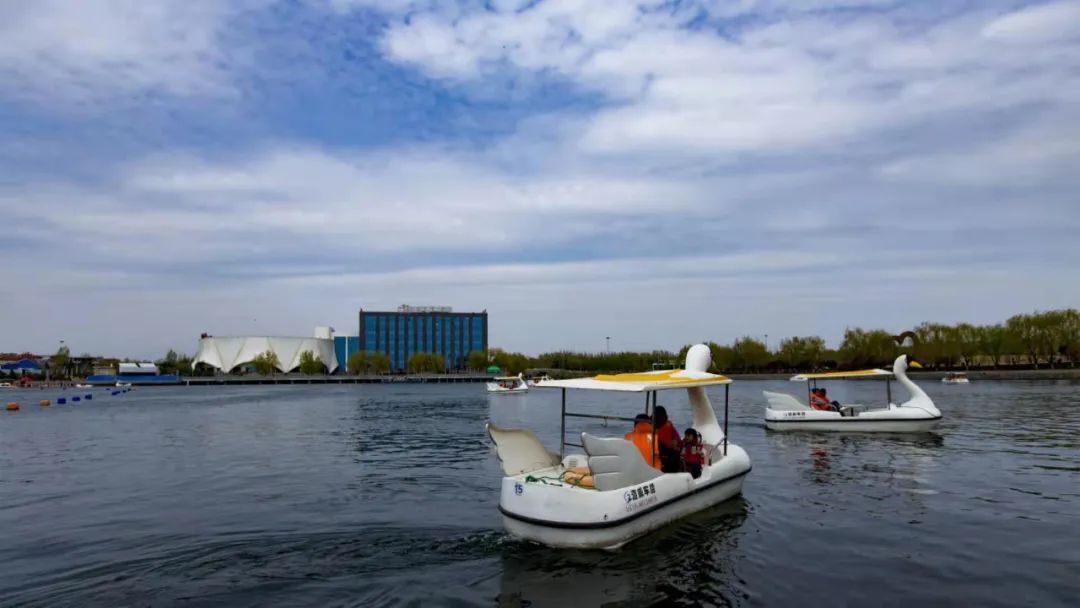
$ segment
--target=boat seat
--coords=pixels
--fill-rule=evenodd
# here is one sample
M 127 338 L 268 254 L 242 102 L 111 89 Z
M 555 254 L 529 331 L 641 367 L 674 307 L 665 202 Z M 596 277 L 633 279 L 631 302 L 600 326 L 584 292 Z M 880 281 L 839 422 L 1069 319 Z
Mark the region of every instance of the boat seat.
M 489 435 L 496 447 L 496 451 L 504 472 L 508 477 L 554 467 L 561 465 L 559 455 L 549 452 L 531 431 L 524 429 L 503 429 L 490 423 L 485 426 Z
M 630 441 L 618 438 L 602 438 L 582 433 L 582 443 L 588 456 L 588 462 L 593 478 L 595 489 L 602 491 L 614 490 L 646 482 L 663 474 L 649 465 L 643 458 L 638 448 Z

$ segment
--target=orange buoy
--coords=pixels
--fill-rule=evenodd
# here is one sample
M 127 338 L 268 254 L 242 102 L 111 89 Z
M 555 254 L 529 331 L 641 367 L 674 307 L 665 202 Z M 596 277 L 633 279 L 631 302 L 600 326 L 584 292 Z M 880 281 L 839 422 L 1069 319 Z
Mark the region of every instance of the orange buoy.
M 9 411 L 18 411 L 19 407 L 18 403 L 14 402 L 9 402 L 6 406 L 6 410 Z
M 45 399 L 39 401 L 39 405 L 45 407 L 43 406 L 48 406 L 50 405 L 50 401 Z

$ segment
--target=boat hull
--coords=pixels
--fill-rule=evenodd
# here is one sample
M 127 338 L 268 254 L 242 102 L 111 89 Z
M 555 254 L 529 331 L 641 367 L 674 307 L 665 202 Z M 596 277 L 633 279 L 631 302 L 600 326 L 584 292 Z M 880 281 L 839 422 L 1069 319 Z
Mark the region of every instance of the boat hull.
M 505 529 L 514 537 L 557 548 L 613 550 L 667 524 L 740 495 L 744 480 L 751 468 L 749 458 L 741 448 L 730 444 L 729 454 L 709 467 L 708 479 L 694 480 L 688 473 L 666 474 L 636 486 L 603 492 L 553 485 L 522 483 L 521 478 L 504 478 L 500 507 Z
M 517 388 L 509 389 L 499 387 L 488 384 L 487 387 L 487 392 L 491 394 L 520 394 L 529 392 L 527 386 Z
M 943 418 L 939 417 L 893 419 L 881 418 L 860 419 L 859 417 L 848 417 L 823 420 L 781 420 L 766 418 L 765 423 L 767 428 L 772 431 L 803 431 L 826 432 L 872 432 L 895 433 L 926 432 L 930 431 L 938 425 Z

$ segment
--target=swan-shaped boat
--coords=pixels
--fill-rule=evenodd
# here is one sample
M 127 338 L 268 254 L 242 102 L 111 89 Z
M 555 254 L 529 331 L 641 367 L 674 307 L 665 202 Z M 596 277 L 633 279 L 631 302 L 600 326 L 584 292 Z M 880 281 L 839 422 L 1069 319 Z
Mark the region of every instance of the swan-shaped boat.
M 504 472 L 499 503 L 505 529 L 513 536 L 558 548 L 613 549 L 669 523 L 738 495 L 751 465 L 746 451 L 727 441 L 728 377 L 709 373 L 710 351 L 703 343 L 689 349 L 685 370 L 664 370 L 630 374 L 602 375 L 591 378 L 545 381 L 537 387 L 562 389 L 561 445 L 558 453 L 550 452 L 531 431 L 524 429 L 502 429 L 488 423 L 487 431 L 494 444 Z M 658 391 L 686 389 L 693 415 L 693 426 L 700 434 L 706 450 L 706 462 L 698 479 L 687 473 L 661 473 L 655 453 L 655 435 L 650 431 L 643 447 L 623 437 L 601 437 L 582 432 L 580 444 L 566 442 L 566 418 L 585 418 L 627 421 L 627 429 L 641 421 L 634 418 L 570 412 L 566 410 L 567 389 L 645 393 L 645 415 L 655 421 Z M 725 414 L 723 427 L 719 424 L 704 387 L 725 384 Z M 585 453 L 566 455 L 566 446 L 580 447 Z
M 519 393 L 524 393 L 529 390 L 529 386 L 525 381 L 522 374 L 519 373 L 517 376 L 499 377 L 494 378 L 493 381 L 486 384 L 488 393 L 510 394 Z
M 971 382 L 964 372 L 950 372 L 941 379 L 942 384 L 968 384 Z
M 932 429 L 942 420 L 942 414 L 928 395 L 906 375 L 907 367 L 921 367 L 916 361 L 909 362 L 906 355 L 901 355 L 894 362 L 892 372 L 880 369 L 795 375 L 791 380 L 808 382 L 810 388 L 815 388 L 819 380 L 880 376 L 886 378 L 887 402 L 885 407 L 876 407 L 852 404 L 842 405 L 839 412 L 812 409 L 805 401 L 788 394 L 763 391 L 768 403 L 765 413 L 765 422 L 767 429 L 775 431 L 841 431 L 864 432 L 924 432 Z M 909 392 L 910 398 L 901 404 L 892 403 L 891 382 L 893 377 Z

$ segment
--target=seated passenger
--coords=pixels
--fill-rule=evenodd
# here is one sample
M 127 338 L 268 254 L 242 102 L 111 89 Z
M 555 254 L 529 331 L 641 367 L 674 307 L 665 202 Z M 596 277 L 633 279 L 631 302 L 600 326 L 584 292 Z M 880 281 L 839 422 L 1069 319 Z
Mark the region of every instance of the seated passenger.
M 689 472 L 695 480 L 700 477 L 703 466 L 705 462 L 705 453 L 700 434 L 694 428 L 687 428 L 683 437 L 683 445 L 682 458 L 686 472 Z
M 654 415 L 656 428 L 656 436 L 661 467 L 661 471 L 667 473 L 681 472 L 681 439 L 678 432 L 668 418 L 666 410 L 663 406 L 656 406 Z
M 815 388 L 811 390 L 810 399 L 810 407 L 815 410 L 828 411 L 832 409 L 825 395 L 825 390 L 821 389 Z
M 829 409 L 835 411 L 840 412 L 840 403 L 837 401 L 829 401 L 827 394 L 827 390 L 823 388 L 820 391 L 821 398 L 824 400 Z
M 645 460 L 652 466 L 659 467 L 659 459 L 655 457 L 655 449 L 653 437 L 653 427 L 652 420 L 648 414 L 640 414 L 635 417 L 634 426 L 632 431 L 624 435 L 625 439 L 632 442 L 638 449 Z

